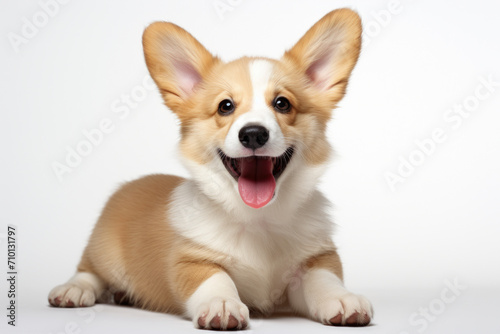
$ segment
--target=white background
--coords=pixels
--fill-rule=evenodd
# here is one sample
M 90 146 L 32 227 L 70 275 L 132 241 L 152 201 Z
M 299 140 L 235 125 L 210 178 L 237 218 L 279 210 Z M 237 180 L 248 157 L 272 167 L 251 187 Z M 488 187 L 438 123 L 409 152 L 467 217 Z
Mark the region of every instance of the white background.
M 216 1 L 68 1 L 16 50 L 8 38 L 16 34 L 23 37 L 23 25 L 44 10 L 38 1 L 2 1 L 0 15 L 0 103 L 1 189 L 0 264 L 5 273 L 7 223 L 18 227 L 18 327 L 6 326 L 5 307 L 0 315 L 2 332 L 22 333 L 175 332 L 191 330 L 191 324 L 179 317 L 107 305 L 84 310 L 48 308 L 46 297 L 51 288 L 71 277 L 96 218 L 109 195 L 120 183 L 151 173 L 187 174 L 177 160 L 176 143 L 179 137 L 176 118 L 164 107 L 157 91 L 151 89 L 125 116 L 115 112 L 124 94 L 138 93 L 147 72 L 143 59 L 141 36 L 145 26 L 156 20 L 172 21 L 188 30 L 209 49 L 227 61 L 247 54 L 278 58 L 315 22 L 332 9 L 346 6 L 359 10 L 366 30 L 364 47 L 346 94 L 328 130 L 337 154 L 320 187 L 335 204 L 336 239 L 345 268 L 346 286 L 371 298 L 375 308 L 374 325 L 361 329 L 332 329 L 304 319 L 282 316 L 264 320 L 254 319 L 252 332 L 314 332 L 441 333 L 498 333 L 500 285 L 500 203 L 500 66 L 499 19 L 500 5 L 493 1 L 400 1 L 394 14 L 386 15 L 390 1 Z M 97 128 L 102 120 L 109 118 L 114 128 L 77 166 L 59 180 L 53 170 L 53 162 L 65 163 L 68 147 L 75 149 L 85 138 L 82 131 Z M 393 191 L 385 179 L 388 172 L 396 173 L 401 159 L 422 156 L 415 141 L 427 140 L 438 127 L 444 131 L 446 137 Z M 443 118 L 455 105 L 467 103 L 472 110 L 459 126 Z M 439 302 L 447 280 L 466 286 L 451 303 Z M 497 84 L 487 98 L 475 99 L 476 88 L 490 76 Z M 213 4 L 232 3 L 232 10 L 219 15 Z M 6 281 L 2 279 L 2 305 L 7 305 Z M 430 318 L 426 320 L 417 312 L 430 307 Z M 418 326 L 409 319 L 420 319 Z

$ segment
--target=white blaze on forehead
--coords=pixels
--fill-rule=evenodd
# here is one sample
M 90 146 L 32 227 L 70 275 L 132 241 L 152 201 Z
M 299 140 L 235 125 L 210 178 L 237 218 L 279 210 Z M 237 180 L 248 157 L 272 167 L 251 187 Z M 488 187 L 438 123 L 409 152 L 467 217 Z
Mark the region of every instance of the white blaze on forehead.
M 266 105 L 264 95 L 268 85 L 273 69 L 274 65 L 270 61 L 258 59 L 253 61 L 249 65 L 249 69 L 253 92 L 253 96 L 254 108 L 256 102 L 262 102 Z
M 274 156 L 278 156 L 284 153 L 287 147 L 283 135 L 276 118 L 274 112 L 269 106 L 270 101 L 266 101 L 265 93 L 270 83 L 270 79 L 274 69 L 274 65 L 271 61 L 263 59 L 256 59 L 249 62 L 249 71 L 252 87 L 252 104 L 250 110 L 242 115 L 234 122 L 229 131 L 224 144 L 224 152 L 231 157 L 247 156 L 253 153 L 251 150 L 243 147 L 239 141 L 239 131 L 244 127 L 250 125 L 260 125 L 265 127 L 269 132 L 269 139 L 265 146 L 257 150 L 256 155 Z

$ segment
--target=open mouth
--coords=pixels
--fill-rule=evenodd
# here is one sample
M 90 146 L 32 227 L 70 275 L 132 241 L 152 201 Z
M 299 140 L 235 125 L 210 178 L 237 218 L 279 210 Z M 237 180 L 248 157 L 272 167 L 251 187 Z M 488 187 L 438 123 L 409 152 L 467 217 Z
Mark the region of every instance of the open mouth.
M 225 167 L 230 174 L 238 183 L 239 192 L 242 199 L 246 204 L 254 208 L 259 208 L 264 206 L 273 198 L 277 180 L 285 170 L 293 155 L 294 151 L 294 147 L 289 147 L 282 155 L 277 157 L 263 156 L 252 156 L 240 158 L 232 158 L 227 156 L 219 148 L 218 153 Z

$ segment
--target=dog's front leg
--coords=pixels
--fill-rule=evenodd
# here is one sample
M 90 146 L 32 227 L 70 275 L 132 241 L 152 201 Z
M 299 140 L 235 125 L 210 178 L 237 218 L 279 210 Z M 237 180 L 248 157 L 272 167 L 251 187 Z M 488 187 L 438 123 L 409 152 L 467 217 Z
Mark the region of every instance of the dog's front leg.
M 298 271 L 294 284 L 290 284 L 288 288 L 288 295 L 289 301 L 293 309 L 304 315 L 321 322 L 326 325 L 343 326 L 364 326 L 369 324 L 373 316 L 373 312 L 371 304 L 365 297 L 351 293 L 344 286 L 342 279 L 342 267 L 336 251 L 332 250 L 311 258 L 305 264 L 302 270 Z
M 249 311 L 246 305 L 241 302 L 235 284 L 227 273 L 221 268 L 217 266 L 204 263 L 186 263 L 177 266 L 177 273 L 175 281 L 177 291 L 181 292 L 182 296 L 185 301 L 185 311 L 187 316 L 192 319 L 195 327 L 199 328 L 220 330 L 233 329 L 242 329 L 247 327 L 249 322 Z

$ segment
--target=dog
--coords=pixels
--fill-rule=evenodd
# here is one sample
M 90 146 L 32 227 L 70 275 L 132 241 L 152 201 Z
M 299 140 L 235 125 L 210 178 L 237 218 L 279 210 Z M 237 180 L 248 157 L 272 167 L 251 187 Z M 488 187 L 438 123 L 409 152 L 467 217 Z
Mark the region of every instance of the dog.
M 342 265 L 331 236 L 333 225 L 328 214 L 329 201 L 315 188 L 332 155 L 325 128 L 333 110 L 344 95 L 349 78 L 360 53 L 362 28 L 359 16 L 350 9 L 337 9 L 324 16 L 279 60 L 245 57 L 227 63 L 210 53 L 188 32 L 173 23 L 156 22 L 147 27 L 143 35 L 143 46 L 147 67 L 167 106 L 180 120 L 180 156 L 193 177 L 189 179 L 168 175 L 150 175 L 123 185 L 108 201 L 93 231 L 74 276 L 65 284 L 55 287 L 49 294 L 49 304 L 58 307 L 91 307 L 110 291 L 115 291 L 136 306 L 145 309 L 182 315 L 191 320 L 196 328 L 223 330 L 248 328 L 250 310 L 265 315 L 285 309 L 328 325 L 343 326 L 361 326 L 369 324 L 373 316 L 372 306 L 365 297 L 349 292 L 343 285 Z

